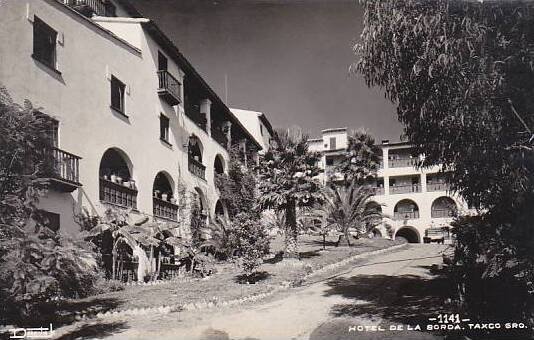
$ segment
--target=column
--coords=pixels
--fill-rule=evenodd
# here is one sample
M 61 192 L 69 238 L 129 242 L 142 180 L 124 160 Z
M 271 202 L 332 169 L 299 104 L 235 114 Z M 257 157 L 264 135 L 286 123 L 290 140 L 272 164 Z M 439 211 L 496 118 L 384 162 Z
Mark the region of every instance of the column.
M 202 99 L 200 103 L 200 112 L 206 119 L 206 131 L 209 136 L 211 136 L 211 101 L 208 99 Z

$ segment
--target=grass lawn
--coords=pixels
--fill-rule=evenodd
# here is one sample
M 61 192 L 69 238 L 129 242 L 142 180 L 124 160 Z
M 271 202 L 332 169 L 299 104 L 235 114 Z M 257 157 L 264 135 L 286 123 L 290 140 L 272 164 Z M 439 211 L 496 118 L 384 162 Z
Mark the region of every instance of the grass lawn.
M 284 247 L 282 237 L 277 237 L 272 240 L 271 246 L 272 258 L 265 260 L 258 270 L 261 274 L 261 278 L 254 284 L 243 284 L 238 282 L 237 277 L 243 272 L 234 265 L 226 263 L 217 265 L 218 272 L 206 279 L 197 279 L 186 282 L 170 281 L 159 285 L 137 286 L 127 286 L 125 290 L 96 295 L 80 300 L 70 301 L 65 304 L 63 313 L 65 317 L 62 323 L 69 323 L 74 321 L 75 311 L 89 311 L 94 314 L 111 310 L 123 310 L 135 308 L 143 308 L 202 302 L 207 301 L 226 301 L 240 298 L 248 295 L 264 293 L 271 291 L 283 282 L 300 280 L 309 272 L 354 255 L 375 250 L 387 248 L 400 243 L 399 241 L 393 241 L 385 239 L 362 239 L 355 241 L 352 247 L 343 246 L 335 247 L 333 238 L 328 238 L 326 250 L 322 249 L 322 237 L 318 236 L 302 235 L 298 238 L 301 255 L 301 262 L 281 261 L 273 256 Z

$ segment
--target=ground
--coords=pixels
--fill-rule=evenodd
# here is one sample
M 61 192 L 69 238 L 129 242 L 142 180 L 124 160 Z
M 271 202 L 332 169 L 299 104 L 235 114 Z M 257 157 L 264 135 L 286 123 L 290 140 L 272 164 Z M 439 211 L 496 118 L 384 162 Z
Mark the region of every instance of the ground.
M 444 303 L 448 287 L 443 280 L 430 273 L 430 268 L 442 262 L 442 253 L 446 246 L 432 245 L 407 245 L 393 251 L 359 260 L 348 267 L 344 272 L 308 282 L 299 287 L 291 288 L 260 303 L 251 303 L 234 307 L 223 307 L 202 311 L 189 311 L 121 318 L 88 322 L 83 327 L 63 335 L 62 339 L 105 337 L 111 339 L 196 339 L 200 340 L 231 339 L 310 339 L 315 340 L 356 339 L 441 339 L 440 335 L 416 331 L 391 332 L 387 331 L 372 331 L 366 332 L 350 331 L 350 326 L 363 326 L 380 325 L 386 329 L 393 325 L 427 325 L 429 317 L 448 312 L 448 306 Z

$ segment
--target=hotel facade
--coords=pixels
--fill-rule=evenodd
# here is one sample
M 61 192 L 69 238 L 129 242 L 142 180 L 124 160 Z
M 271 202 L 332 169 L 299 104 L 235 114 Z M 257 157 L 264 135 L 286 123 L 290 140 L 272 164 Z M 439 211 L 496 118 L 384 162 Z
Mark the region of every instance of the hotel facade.
M 51 155 L 54 168 L 51 178 L 51 190 L 41 199 L 39 208 L 49 217 L 52 225 L 65 235 L 74 235 L 81 230 L 75 219 L 85 209 L 94 215 L 101 214 L 110 207 L 130 210 L 133 215 L 144 216 L 163 221 L 174 222 L 187 233 L 187 218 L 180 213 L 179 204 L 183 188 L 197 201 L 207 220 L 226 212 L 214 184 L 215 173 L 225 173 L 229 158 L 229 149 L 236 145 L 246 154 L 261 151 L 263 140 L 258 141 L 215 93 L 178 49 L 153 21 L 142 17 L 127 0 L 18 0 L 0 2 L 0 44 L 4 47 L 0 52 L 0 82 L 18 104 L 27 99 L 53 122 L 55 128 L 50 132 L 55 147 Z M 259 124 L 258 115 L 254 114 L 255 120 L 246 124 Z
M 414 166 L 420 158 L 412 155 L 410 144 L 402 142 L 392 143 L 384 140 L 380 146 L 382 153 L 382 161 L 373 185 L 375 192 L 372 201 L 380 205 L 382 211 L 386 217 L 383 223 L 373 231 L 376 236 L 396 238 L 401 237 L 412 243 L 422 243 L 429 232 L 449 227 L 454 215 L 470 213 L 467 204 L 460 196 L 451 193 L 444 179 L 440 174 L 440 167 L 436 166 L 431 168 L 419 169 Z M 321 182 L 326 183 L 329 173 L 335 173 L 335 166 L 343 159 L 348 143 L 348 135 L 347 128 L 337 128 L 322 130 L 321 138 L 309 139 L 309 149 L 321 153 L 320 167 L 325 170 L 321 177 Z

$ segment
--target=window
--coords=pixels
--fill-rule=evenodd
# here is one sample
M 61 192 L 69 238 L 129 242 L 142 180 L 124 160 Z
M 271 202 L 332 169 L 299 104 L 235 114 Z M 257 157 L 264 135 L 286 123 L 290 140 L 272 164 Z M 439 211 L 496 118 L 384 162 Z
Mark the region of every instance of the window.
M 44 210 L 40 210 L 40 213 L 43 218 L 43 224 L 50 229 L 55 232 L 59 231 L 60 225 L 60 215 L 56 213 L 49 212 Z
M 334 161 L 333 158 L 326 158 L 326 164 L 327 166 L 331 166 L 334 165 Z
M 263 129 L 263 125 L 260 124 L 260 133 L 262 137 L 264 134 Z
M 330 140 L 330 150 L 335 150 L 336 148 L 336 139 L 335 137 L 331 137 Z
M 125 84 L 120 81 L 116 77 L 112 76 L 111 79 L 111 107 L 116 110 L 122 113 L 126 112 L 125 111 L 125 102 L 124 98 L 125 90 Z
M 56 44 L 57 32 L 37 17 L 35 15 L 33 26 L 33 57 L 51 68 L 56 69 Z
M 160 116 L 160 139 L 168 143 L 169 143 L 169 118 L 162 114 Z

